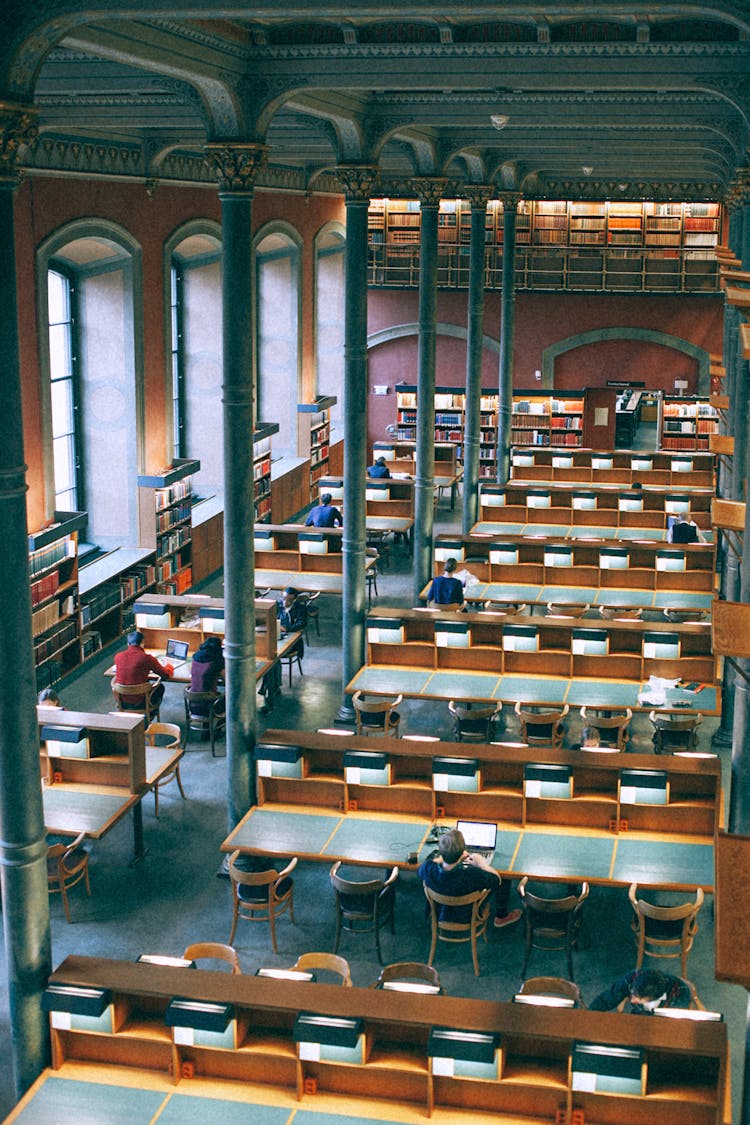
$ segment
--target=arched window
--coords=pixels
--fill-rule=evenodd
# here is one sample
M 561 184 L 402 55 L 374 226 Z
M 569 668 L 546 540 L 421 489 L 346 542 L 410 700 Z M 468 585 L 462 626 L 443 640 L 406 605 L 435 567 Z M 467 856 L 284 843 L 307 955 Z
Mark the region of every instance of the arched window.
M 48 510 L 82 510 L 88 513 L 87 539 L 104 547 L 138 543 L 138 522 L 136 478 L 142 464 L 142 359 L 138 341 L 143 337 L 134 293 L 141 290 L 140 252 L 132 238 L 113 224 L 95 220 L 80 220 L 57 232 L 39 248 L 39 309 L 43 322 L 39 335 L 43 377 L 48 391 L 43 397 L 44 423 L 48 446 Z
M 315 309 L 316 393 L 337 396 L 337 403 L 331 410 L 331 420 L 334 425 L 344 419 L 344 320 L 345 278 L 345 229 L 340 223 L 329 223 L 319 232 L 315 241 Z
M 257 419 L 266 422 L 278 422 L 279 430 L 272 443 L 274 456 L 297 456 L 297 405 L 300 401 L 300 267 L 300 242 L 295 232 L 285 224 L 273 224 L 274 230 L 261 230 L 255 247 L 256 293 L 257 305 L 256 320 L 258 386 Z
M 172 449 L 175 457 L 191 457 L 200 461 L 201 468 L 193 483 L 196 491 L 202 493 L 223 489 L 222 327 L 221 248 L 219 225 L 207 221 L 190 224 L 176 232 L 166 246 L 169 287 L 170 330 L 168 387 L 172 405 Z

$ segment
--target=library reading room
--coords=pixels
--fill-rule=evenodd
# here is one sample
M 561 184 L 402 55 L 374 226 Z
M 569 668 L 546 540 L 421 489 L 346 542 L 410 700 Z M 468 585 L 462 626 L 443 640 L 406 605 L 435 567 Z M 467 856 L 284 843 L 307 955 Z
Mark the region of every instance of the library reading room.
M 750 1125 L 750 572 L 743 561 L 750 520 L 750 6 L 747 0 L 542 0 L 313 3 L 309 0 L 2 0 L 0 55 L 0 330 L 5 418 L 0 453 L 0 569 L 12 666 L 0 683 L 0 1120 L 23 1125 L 648 1125 Z

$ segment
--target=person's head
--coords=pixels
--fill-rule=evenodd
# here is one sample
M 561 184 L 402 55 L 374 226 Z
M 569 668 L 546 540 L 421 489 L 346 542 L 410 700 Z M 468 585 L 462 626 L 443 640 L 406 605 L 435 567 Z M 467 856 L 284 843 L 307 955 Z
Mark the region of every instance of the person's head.
M 600 744 L 600 737 L 598 729 L 590 726 L 583 727 L 581 738 L 581 745 L 585 747 L 598 747 Z
M 457 561 L 454 557 L 446 559 L 444 569 L 446 574 L 449 575 L 453 574 L 457 568 Z
M 643 486 L 641 482 L 637 481 L 633 481 L 631 484 L 631 488 L 634 490 L 642 490 Z
M 127 634 L 127 644 L 130 646 L 140 646 L 143 644 L 144 636 L 139 630 L 133 630 Z
M 42 689 L 38 696 L 38 703 L 46 706 L 63 707 L 60 698 L 55 690 L 50 687 Z
M 219 638 L 213 634 L 204 639 L 200 647 L 200 651 L 210 660 L 216 660 L 221 658 L 222 654 L 222 644 Z
M 386 464 L 386 460 L 384 456 L 379 456 L 376 460 L 375 464 L 379 466 L 385 466 Z
M 440 838 L 438 846 L 439 851 L 444 863 L 451 865 L 457 863 L 461 858 L 465 851 L 465 840 L 463 834 L 457 829 L 453 829 L 443 834 Z
M 678 512 L 676 518 L 675 523 L 681 524 L 685 523 L 689 523 L 689 514 L 684 512 Z
M 635 974 L 630 986 L 630 1001 L 634 1006 L 641 1007 L 651 1011 L 660 1005 L 666 998 L 669 988 L 669 978 L 663 973 L 657 970 L 641 970 Z
M 320 504 L 323 506 L 329 506 L 332 502 L 332 495 L 329 493 L 323 493 L 320 498 Z
M 283 606 L 288 609 L 295 601 L 298 595 L 297 589 L 293 587 L 287 587 L 283 592 Z

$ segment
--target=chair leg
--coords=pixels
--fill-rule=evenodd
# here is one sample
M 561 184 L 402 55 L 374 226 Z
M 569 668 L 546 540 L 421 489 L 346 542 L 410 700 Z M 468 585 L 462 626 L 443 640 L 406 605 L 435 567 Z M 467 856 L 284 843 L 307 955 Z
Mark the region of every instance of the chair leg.
M 269 893 L 269 900 L 268 909 L 269 923 L 273 952 L 278 954 L 275 925 L 275 916 L 273 907 L 270 901 L 270 890 Z
M 180 771 L 180 767 L 179 762 L 175 768 L 175 779 L 176 779 L 179 791 L 183 800 L 186 799 L 186 795 L 182 785 Z
M 472 958 L 475 976 L 479 976 L 480 974 L 476 941 L 476 931 L 472 928 L 471 939 L 471 944 Z
M 158 817 L 159 788 L 158 782 L 157 784 L 155 784 L 153 789 L 154 799 L 155 804 L 154 807 L 154 814 L 157 819 Z
M 67 922 L 72 924 L 72 920 L 69 903 L 67 892 L 64 881 L 62 879 L 60 885 L 61 896 L 63 903 Z
M 233 918 L 231 930 L 228 941 L 228 945 L 232 945 L 234 940 L 238 920 L 239 906 L 238 901 L 236 896 L 236 892 L 233 887 L 234 900 L 233 907 Z
M 339 953 L 338 952 L 341 934 L 341 911 L 337 904 L 336 922 L 334 944 L 333 954 Z

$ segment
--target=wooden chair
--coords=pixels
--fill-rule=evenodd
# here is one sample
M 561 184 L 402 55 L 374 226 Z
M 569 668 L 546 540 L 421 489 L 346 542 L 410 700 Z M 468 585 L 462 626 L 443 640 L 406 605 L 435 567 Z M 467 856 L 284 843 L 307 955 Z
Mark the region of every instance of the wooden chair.
M 276 930 L 276 918 L 286 911 L 294 924 L 293 899 L 293 881 L 290 876 L 298 862 L 295 856 L 281 872 L 271 869 L 263 871 L 244 871 L 236 866 L 240 853 L 237 849 L 229 858 L 229 874 L 232 885 L 233 905 L 233 921 L 228 943 L 233 943 L 239 917 L 249 921 L 269 922 L 273 951 L 277 953 Z
M 149 725 L 145 732 L 145 742 L 147 746 L 164 748 L 173 751 L 181 748 L 181 732 L 178 724 L 155 722 Z M 158 816 L 159 790 L 171 782 L 176 781 L 182 799 L 186 799 L 180 776 L 180 760 L 178 759 L 172 768 L 155 782 L 153 789 L 155 804 L 155 816 Z
M 158 721 L 160 717 L 160 700 L 154 703 L 153 696 L 156 689 L 162 682 L 161 677 L 156 676 L 143 683 L 137 684 L 124 685 L 112 680 L 111 689 L 115 696 L 117 709 L 120 711 L 145 713 L 148 723 L 154 720 Z M 133 705 L 125 701 L 125 697 L 137 697 L 142 701 L 137 705 Z
M 611 750 L 626 751 L 628 739 L 628 728 L 632 718 L 632 711 L 629 707 L 623 711 L 615 712 L 582 706 L 580 712 L 584 727 L 588 726 L 596 729 L 600 736 L 600 750 L 605 751 Z
M 565 704 L 562 708 L 554 709 L 544 709 L 540 708 L 532 710 L 522 709 L 521 704 L 517 702 L 514 709 L 520 723 L 520 740 L 529 745 L 538 745 L 551 746 L 556 749 L 562 748 L 565 732 L 564 720 L 569 711 L 569 705 Z
M 680 958 L 680 976 L 686 977 L 687 959 L 698 929 L 697 916 L 704 902 L 704 891 L 698 888 L 694 899 L 675 906 L 659 906 L 638 897 L 638 884 L 634 883 L 629 886 L 629 897 L 635 916 L 631 924 L 636 938 L 637 948 L 636 969 L 641 968 L 644 956 L 656 958 Z
M 352 703 L 355 710 L 356 735 L 368 734 L 367 735 L 383 734 L 387 736 L 399 737 L 400 716 L 396 710 L 403 700 L 403 696 L 399 694 L 395 699 L 385 699 L 377 697 L 372 699 L 367 699 L 365 693 L 357 690 L 352 696 Z
M 380 928 L 389 923 L 391 933 L 394 934 L 395 906 L 395 890 L 399 872 L 396 866 L 379 878 L 363 880 L 346 879 L 339 874 L 342 861 L 336 861 L 330 871 L 330 879 L 335 893 L 336 913 L 336 923 L 334 953 L 338 952 L 342 930 L 354 933 L 365 933 L 374 932 L 378 961 L 382 963 L 380 940 Z
M 562 604 L 548 603 L 546 607 L 546 615 L 551 617 L 577 619 L 584 617 L 590 608 L 589 604 L 582 605 L 574 604 Z
M 72 921 L 67 891 L 83 880 L 85 884 L 87 895 L 91 895 L 89 876 L 89 853 L 84 846 L 85 832 L 81 832 L 75 839 L 67 842 L 56 842 L 48 845 L 47 860 L 47 872 L 48 890 L 52 893 L 60 892 L 68 924 Z
M 448 705 L 449 711 L 454 720 L 453 731 L 453 736 L 456 741 L 487 743 L 492 740 L 492 729 L 494 721 L 502 711 L 502 705 L 493 704 L 487 705 L 450 700 Z
M 439 994 L 444 994 L 438 971 L 431 965 L 415 962 L 401 962 L 388 965 L 382 968 L 377 980 L 371 987 L 382 990 L 385 985 L 395 983 L 399 985 L 399 991 L 422 992 L 427 985 L 430 991 L 437 988 Z
M 341 985 L 345 987 L 352 987 L 352 981 L 349 963 L 342 957 L 335 954 L 323 952 L 309 952 L 299 956 L 290 969 L 303 972 L 322 972 L 334 974 L 340 978 Z
M 697 729 L 702 721 L 702 714 L 682 716 L 675 716 L 671 714 L 662 714 L 652 710 L 649 714 L 649 718 L 654 728 L 653 741 L 654 750 L 655 754 L 672 753 L 679 751 L 694 751 L 697 745 Z
M 480 937 L 487 942 L 487 930 L 491 915 L 489 898 L 492 888 L 486 888 L 461 896 L 448 896 L 442 895 L 423 884 L 423 889 L 429 903 L 431 924 L 431 942 L 427 965 L 433 965 L 438 940 L 453 943 L 470 942 L 474 972 L 476 976 L 480 975 L 477 950 L 477 941 Z M 440 907 L 461 908 L 470 908 L 471 914 L 468 921 L 440 920 Z
M 573 981 L 557 977 L 540 977 L 527 978 L 523 981 L 519 990 L 519 995 L 534 996 L 544 996 L 557 997 L 573 1001 L 576 1008 L 585 1007 L 579 987 Z
M 320 591 L 317 591 L 298 595 L 306 608 L 306 622 L 304 632 L 305 640 L 309 645 L 309 631 L 312 623 L 315 627 L 316 635 L 320 637 L 319 614 L 319 605 Z
M 387 530 L 379 530 L 369 529 L 366 533 L 366 548 L 374 549 L 377 553 L 379 561 L 378 565 L 384 569 L 389 569 L 390 542 L 389 540 L 390 532 Z
M 521 977 L 525 977 L 528 964 L 533 948 L 551 951 L 558 950 L 565 952 L 569 979 L 573 980 L 572 950 L 576 943 L 581 923 L 581 910 L 589 891 L 589 883 L 583 880 L 579 893 L 557 898 L 544 897 L 528 889 L 528 876 L 524 876 L 517 885 L 521 897 L 525 931 L 525 949 Z
M 223 708 L 224 698 L 223 694 L 219 692 L 201 692 L 193 691 L 189 688 L 185 688 L 184 695 L 184 700 L 186 731 L 185 743 L 186 747 L 192 731 L 203 736 L 208 734 L 212 756 L 216 756 L 215 742 L 217 733 L 226 726 L 226 716 Z
M 688 623 L 698 623 L 710 620 L 710 609 L 685 609 L 674 607 L 667 607 L 663 609 L 663 614 L 666 620 L 673 624 Z
M 620 607 L 601 605 L 599 609 L 600 616 L 606 620 L 617 621 L 624 621 L 641 620 L 642 616 L 642 607 Z
M 278 658 L 281 666 L 287 668 L 289 686 L 292 687 L 292 667 L 296 664 L 299 673 L 302 677 L 304 674 L 302 666 L 302 657 L 299 647 L 296 643 L 292 648 Z
M 195 943 L 187 946 L 182 956 L 186 959 L 194 961 L 205 960 L 220 961 L 229 965 L 233 975 L 241 974 L 241 969 L 237 953 L 233 946 L 216 942 L 204 942 L 202 943 Z
M 490 612 L 510 618 L 523 615 L 528 612 L 528 604 L 523 604 L 498 601 L 490 599 L 483 603 L 483 611 Z

